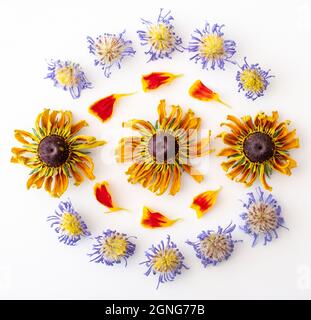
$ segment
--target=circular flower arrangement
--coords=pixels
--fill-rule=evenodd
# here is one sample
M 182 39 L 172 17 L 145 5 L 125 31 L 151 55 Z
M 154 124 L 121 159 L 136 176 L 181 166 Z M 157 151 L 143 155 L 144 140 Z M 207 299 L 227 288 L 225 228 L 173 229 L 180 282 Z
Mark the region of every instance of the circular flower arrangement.
M 174 195 L 180 190 L 182 173 L 186 172 L 197 182 L 202 182 L 204 175 L 192 165 L 192 159 L 206 156 L 212 151 L 209 146 L 211 131 L 204 133 L 201 139 L 201 119 L 190 109 L 185 113 L 179 105 L 172 105 L 168 113 L 165 100 L 161 100 L 158 106 L 158 119 L 156 123 L 135 119 L 124 122 L 122 126 L 137 131 L 139 135 L 124 137 L 118 143 L 115 153 L 117 163 L 132 162 L 126 173 L 131 184 L 138 183 L 159 196 L 169 189 L 170 195 Z M 94 137 L 77 134 L 88 124 L 83 120 L 74 124 L 71 111 L 45 109 L 38 115 L 32 132 L 15 129 L 15 137 L 23 146 L 12 148 L 12 162 L 22 164 L 31 169 L 26 188 L 44 188 L 52 197 L 61 197 L 68 187 L 69 178 L 73 177 L 77 187 L 84 180 L 83 175 L 92 180 L 94 164 L 87 150 L 105 145 Z M 256 117 L 227 115 L 228 121 L 220 124 L 230 129 L 218 135 L 227 146 L 217 154 L 228 159 L 221 164 L 229 178 L 251 187 L 258 177 L 262 185 L 268 192 L 273 189 L 267 182 L 274 170 L 289 176 L 297 165 L 289 151 L 300 146 L 295 130 L 289 131 L 289 121 L 280 122 L 278 112 L 274 110 L 270 116 L 260 111 Z M 204 29 L 195 29 L 187 48 L 182 47 L 182 40 L 175 32 L 172 14 L 161 9 L 156 21 L 142 20 L 145 29 L 137 31 L 141 45 L 148 47 L 146 54 L 150 61 L 166 58 L 172 58 L 175 51 L 187 51 L 194 55 L 189 59 L 202 63 L 202 69 L 225 69 L 226 63 L 237 67 L 236 79 L 238 83 L 238 91 L 244 91 L 247 99 L 255 100 L 264 95 L 272 75 L 257 64 L 248 64 L 246 57 L 242 66 L 232 58 L 236 53 L 236 42 L 226 38 L 223 31 L 224 25 L 205 23 Z M 265 246 L 277 237 L 279 229 L 286 228 L 280 206 L 271 193 L 267 194 L 259 187 L 253 192 L 249 192 L 243 206 L 240 229 L 253 238 L 253 247 L 261 240 Z M 231 223 L 226 227 L 219 226 L 217 230 L 203 230 L 194 241 L 186 241 L 194 250 L 196 256 L 204 267 L 217 265 L 229 259 L 240 240 L 235 240 L 236 224 Z M 105 77 L 110 78 L 112 68 L 121 68 L 121 62 L 128 63 L 127 58 L 135 55 L 132 41 L 127 40 L 124 31 L 118 34 L 104 33 L 95 38 L 87 37 L 89 52 L 95 56 L 95 64 L 103 68 Z M 151 246 L 145 253 L 146 259 L 142 264 L 148 269 L 144 274 L 158 276 L 157 289 L 161 283 L 172 281 L 186 269 L 185 257 L 168 235 L 167 240 Z M 112 267 L 123 262 L 127 265 L 137 246 L 127 234 L 108 229 L 92 239 L 94 243 L 89 254 L 90 261 Z M 69 199 L 61 202 L 53 214 L 46 219 L 57 234 L 59 242 L 71 246 L 77 245 L 82 238 L 93 238 L 87 226 Z M 46 78 L 53 80 L 55 86 L 70 92 L 73 99 L 79 98 L 82 90 L 93 87 L 79 65 L 70 61 L 50 60 Z M 104 123 L 110 119 L 120 98 L 125 98 L 133 93 L 114 93 L 99 99 L 89 107 L 89 112 Z M 171 83 L 182 75 L 157 70 L 141 77 L 142 89 L 147 92 Z M 190 207 L 195 211 L 198 218 L 202 218 L 215 205 L 220 189 L 203 191 L 194 197 Z M 143 206 L 141 226 L 149 229 L 169 227 L 181 219 L 170 219 L 164 214 Z M 108 181 L 103 181 L 94 185 L 94 198 L 110 212 L 125 210 L 115 204 Z M 205 85 L 201 80 L 196 80 L 188 90 L 190 96 L 203 102 L 216 101 L 228 107 L 219 94 Z

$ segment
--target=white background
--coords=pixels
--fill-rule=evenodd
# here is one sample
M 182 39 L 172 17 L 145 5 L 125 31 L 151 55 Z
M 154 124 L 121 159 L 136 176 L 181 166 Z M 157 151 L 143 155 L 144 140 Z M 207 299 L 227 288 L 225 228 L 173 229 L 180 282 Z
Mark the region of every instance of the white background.
M 1 216 L 0 223 L 0 298 L 105 299 L 200 299 L 311 298 L 310 185 L 310 132 L 310 72 L 311 4 L 308 0 L 288 1 L 141 1 L 30 1 L 0 0 L 0 32 L 1 36 L 0 65 L 1 118 L 0 135 Z M 124 172 L 128 166 L 114 163 L 113 150 L 120 137 L 128 134 L 121 126 L 122 122 L 134 117 L 155 121 L 158 101 L 162 98 L 186 108 L 191 107 L 203 120 L 203 129 L 212 129 L 214 138 L 221 130 L 219 125 L 225 118 L 229 110 L 217 103 L 202 103 L 189 97 L 187 92 L 191 83 L 198 78 L 220 93 L 223 99 L 232 105 L 234 114 L 240 116 L 248 114 L 254 115 L 261 110 L 268 112 L 279 110 L 281 120 L 291 119 L 300 137 L 301 148 L 290 153 L 300 164 L 291 177 L 274 174 L 271 181 L 274 195 L 282 206 L 288 230 L 280 230 L 278 239 L 265 247 L 261 245 L 251 249 L 251 238 L 237 230 L 234 237 L 245 241 L 238 245 L 230 260 L 216 267 L 203 268 L 191 247 L 183 243 L 187 239 L 194 239 L 201 230 L 229 224 L 231 220 L 239 224 L 239 215 L 242 209 L 240 199 L 246 199 L 246 188 L 227 179 L 215 154 L 198 162 L 199 169 L 206 171 L 206 179 L 199 185 L 184 173 L 181 191 L 174 197 L 167 195 L 158 197 L 138 185 L 129 185 Z M 36 116 L 45 107 L 73 110 L 75 121 L 86 119 L 90 125 L 83 132 L 108 141 L 107 145 L 92 152 L 95 163 L 96 182 L 109 180 L 115 201 L 131 211 L 104 214 L 105 208 L 95 201 L 93 194 L 94 181 L 87 181 L 77 188 L 71 183 L 63 199 L 70 197 L 76 209 L 84 218 L 93 234 L 97 235 L 106 227 L 137 236 L 137 250 L 125 269 L 123 265 L 112 267 L 87 262 L 92 240 L 84 239 L 74 248 L 58 243 L 56 235 L 45 220 L 52 213 L 60 200 L 51 198 L 44 190 L 26 190 L 27 168 L 10 163 L 10 148 L 19 144 L 13 138 L 14 128 L 31 130 Z M 173 59 L 148 63 L 135 31 L 142 28 L 139 18 L 156 19 L 161 6 L 172 10 L 175 20 L 176 31 L 188 43 L 192 29 L 204 27 L 205 21 L 226 24 L 225 37 L 237 41 L 237 53 L 235 57 L 240 63 L 246 55 L 250 62 L 259 62 L 263 68 L 270 68 L 275 76 L 264 97 L 253 103 L 237 92 L 236 67 L 228 65 L 226 71 L 205 71 L 190 61 L 188 53 L 174 54 Z M 125 59 L 122 70 L 114 72 L 111 79 L 106 79 L 101 70 L 93 65 L 93 56 L 88 53 L 86 37 L 106 32 L 121 32 L 125 28 L 137 51 L 136 57 Z M 185 262 L 190 268 L 173 282 L 164 284 L 156 291 L 157 278 L 144 276 L 145 267 L 138 264 L 144 260 L 144 251 L 152 244 L 164 239 L 169 232 L 185 256 Z M 69 59 L 81 64 L 95 89 L 83 91 L 81 99 L 73 100 L 68 93 L 53 87 L 52 80 L 43 80 L 46 73 L 46 59 Z M 102 124 L 86 110 L 93 101 L 112 93 L 129 92 L 137 90 L 138 94 L 120 101 L 110 122 Z M 151 71 L 168 71 L 186 75 L 165 88 L 146 94 L 141 91 L 140 76 Z M 189 206 L 194 194 L 223 185 L 216 207 L 199 221 Z M 139 223 L 144 204 L 173 218 L 182 217 L 182 221 L 168 229 L 154 230 L 143 229 Z M 212 146 L 218 150 L 222 147 L 221 141 L 213 139 Z

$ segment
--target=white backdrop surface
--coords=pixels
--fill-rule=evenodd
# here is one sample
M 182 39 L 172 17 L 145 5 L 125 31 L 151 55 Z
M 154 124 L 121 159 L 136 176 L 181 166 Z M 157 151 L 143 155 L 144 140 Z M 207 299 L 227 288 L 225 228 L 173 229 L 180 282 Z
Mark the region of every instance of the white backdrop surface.
M 308 0 L 286 1 L 152 1 L 24 1 L 0 0 L 0 32 L 1 36 L 0 65 L 1 121 L 0 130 L 1 224 L 0 241 L 0 298 L 59 299 L 240 299 L 311 298 L 311 253 L 310 167 L 311 147 L 310 140 L 311 4 Z M 156 121 L 156 108 L 160 99 L 165 98 L 169 104 L 180 104 L 184 109 L 191 107 L 203 120 L 203 129 L 212 129 L 212 138 L 221 131 L 219 125 L 230 111 L 217 103 L 203 103 L 188 97 L 189 84 L 198 79 L 216 89 L 233 107 L 233 114 L 240 116 L 278 110 L 282 119 L 291 119 L 300 137 L 301 148 L 291 153 L 299 164 L 290 177 L 273 174 L 271 182 L 274 194 L 282 206 L 288 230 L 280 230 L 278 239 L 265 247 L 261 245 L 251 248 L 251 238 L 237 230 L 234 237 L 245 240 L 236 249 L 230 260 L 216 267 L 203 268 L 191 247 L 183 243 L 188 239 L 194 239 L 201 230 L 229 224 L 231 220 L 239 225 L 239 215 L 242 209 L 240 199 L 245 199 L 248 189 L 227 179 L 215 154 L 197 163 L 207 174 L 202 185 L 183 174 L 181 191 L 174 197 L 167 195 L 158 197 L 137 185 L 128 184 L 124 172 L 128 166 L 115 163 L 112 152 L 119 138 L 127 134 L 120 124 L 132 117 Z M 31 129 L 37 114 L 45 107 L 72 110 L 75 120 L 86 119 L 90 125 L 83 132 L 108 141 L 107 145 L 92 152 L 95 163 L 96 182 L 108 180 L 117 203 L 129 210 L 104 215 L 105 210 L 93 197 L 93 181 L 86 181 L 78 189 L 71 183 L 62 200 L 70 197 L 76 210 L 83 216 L 94 236 L 109 227 L 136 236 L 137 252 L 129 261 L 126 269 L 122 264 L 113 268 L 89 262 L 87 255 L 93 240 L 81 240 L 75 248 L 58 243 L 55 233 L 46 222 L 46 217 L 52 213 L 60 200 L 51 198 L 42 190 L 26 190 L 27 168 L 10 163 L 10 148 L 17 145 L 13 136 L 13 129 Z M 263 68 L 271 69 L 275 76 L 264 97 L 252 102 L 237 92 L 234 66 L 228 65 L 226 71 L 205 71 L 190 61 L 188 53 L 174 54 L 173 59 L 146 63 L 145 48 L 140 46 L 136 31 L 142 28 L 139 18 L 156 19 L 160 7 L 171 9 L 175 19 L 176 30 L 187 43 L 193 30 L 204 25 L 205 21 L 212 23 L 224 23 L 226 37 L 237 42 L 236 58 L 240 63 L 246 55 L 250 62 L 259 62 Z M 93 56 L 88 53 L 86 37 L 106 32 L 120 32 L 127 29 L 127 37 L 133 40 L 137 56 L 125 60 L 122 69 L 113 73 L 111 79 L 106 79 L 101 69 L 93 65 Z M 144 276 L 144 251 L 152 244 L 164 239 L 169 232 L 183 253 L 190 270 L 186 270 L 173 282 L 162 285 L 155 291 L 157 278 Z M 68 59 L 80 63 L 95 88 L 83 91 L 80 99 L 73 100 L 68 93 L 54 87 L 51 81 L 43 79 L 46 73 L 46 59 Z M 86 110 L 95 100 L 115 92 L 129 92 L 140 91 L 117 105 L 113 118 L 103 125 Z M 140 75 L 160 70 L 185 74 L 171 85 L 146 95 L 140 89 Z M 153 230 L 143 229 L 139 224 L 143 205 L 183 220 L 168 229 Z M 197 220 L 194 211 L 188 207 L 194 194 L 220 186 L 223 187 L 216 205 L 203 219 Z M 222 146 L 221 141 L 213 139 L 212 144 L 218 151 Z

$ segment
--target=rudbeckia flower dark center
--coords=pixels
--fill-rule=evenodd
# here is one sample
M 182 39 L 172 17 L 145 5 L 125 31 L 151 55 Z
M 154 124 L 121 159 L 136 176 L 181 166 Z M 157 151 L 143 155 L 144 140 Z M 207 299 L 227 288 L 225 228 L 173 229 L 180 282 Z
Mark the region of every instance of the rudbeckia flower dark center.
M 166 133 L 161 132 L 161 133 L 154 134 L 150 140 L 149 139 L 148 148 L 149 154 L 152 155 L 156 162 L 161 163 L 173 163 L 179 150 L 179 146 L 178 143 L 173 135 Z
M 273 156 L 275 147 L 274 143 L 271 137 L 268 135 L 264 133 L 260 132 L 257 132 L 250 135 L 250 136 L 245 139 L 243 146 L 243 150 L 246 156 L 250 161 L 262 163 L 268 160 Z
M 47 165 L 53 167 L 57 167 L 63 165 L 67 160 L 69 156 L 69 146 L 67 142 L 66 142 L 64 138 L 58 135 L 50 135 L 41 140 L 41 141 L 38 148 L 38 154 L 41 160 L 42 161 Z

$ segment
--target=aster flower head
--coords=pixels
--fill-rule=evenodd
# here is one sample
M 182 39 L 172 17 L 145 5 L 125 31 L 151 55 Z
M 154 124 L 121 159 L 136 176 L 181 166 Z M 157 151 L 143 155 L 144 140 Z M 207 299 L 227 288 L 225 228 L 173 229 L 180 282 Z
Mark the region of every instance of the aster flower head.
M 34 187 L 38 189 L 44 187 L 49 194 L 54 197 L 59 197 L 67 190 L 69 182 L 69 178 L 74 177 L 76 187 L 84 181 L 84 175 L 91 180 L 96 179 L 93 174 L 94 164 L 87 150 L 93 148 L 104 145 L 105 141 L 98 141 L 94 136 L 81 135 L 77 133 L 89 124 L 83 120 L 73 124 L 72 114 L 70 111 L 54 110 L 44 109 L 37 117 L 33 130 L 29 132 L 22 130 L 15 130 L 15 137 L 23 146 L 11 148 L 13 155 L 10 162 L 22 164 L 31 169 L 30 176 L 27 182 L 27 189 Z
M 74 209 L 72 204 L 69 198 L 67 201 L 63 201 L 59 204 L 57 209 L 55 211 L 55 215 L 49 216 L 47 219 L 48 222 L 51 222 L 51 227 L 54 228 L 58 236 L 59 241 L 67 245 L 74 246 L 83 236 L 86 237 L 91 235 L 87 228 L 87 226 L 78 213 Z
M 88 36 L 87 39 L 89 51 L 91 53 L 95 56 L 95 66 L 99 65 L 104 71 L 104 75 L 108 78 L 110 77 L 112 67 L 117 66 L 120 70 L 122 60 L 126 57 L 133 57 L 136 52 L 132 46 L 132 41 L 124 39 L 125 29 L 122 33 L 116 34 L 104 33 L 103 35 L 99 35 L 95 40 L 92 37 Z
M 158 120 L 154 125 L 148 121 L 143 120 L 133 119 L 123 124 L 123 127 L 130 128 L 139 132 L 141 136 L 135 136 L 125 137 L 121 139 L 116 150 L 117 161 L 122 163 L 131 161 L 135 162 L 128 169 L 126 173 L 129 176 L 128 181 L 133 184 L 139 182 L 142 186 L 159 195 L 163 194 L 169 187 L 171 182 L 170 194 L 174 195 L 180 190 L 181 182 L 181 176 L 183 171 L 187 172 L 195 181 L 200 182 L 204 179 L 203 174 L 193 167 L 191 162 L 193 158 L 205 156 L 210 153 L 209 145 L 210 139 L 210 131 L 207 137 L 201 139 L 200 134 L 201 119 L 195 116 L 193 111 L 189 109 L 184 115 L 180 106 L 173 105 L 169 114 L 166 113 L 166 105 L 165 100 L 161 100 L 158 106 Z
M 112 266 L 116 264 L 120 264 L 124 259 L 126 267 L 127 263 L 127 259 L 135 253 L 136 245 L 130 241 L 130 237 L 123 233 L 121 233 L 108 229 L 105 231 L 103 231 L 101 235 L 95 237 L 96 242 L 93 244 L 92 253 L 88 254 L 91 258 L 91 262 L 101 263 L 108 266 Z
M 244 60 L 244 64 L 241 66 L 239 71 L 237 72 L 236 79 L 238 82 L 238 91 L 240 92 L 241 90 L 246 92 L 245 95 L 248 99 L 256 100 L 259 97 L 263 96 L 266 89 L 269 84 L 269 79 L 274 76 L 269 74 L 270 70 L 265 71 L 260 67 L 258 63 L 249 65 L 245 56 Z
M 155 23 L 142 19 L 142 23 L 146 26 L 147 30 L 146 31 L 142 30 L 137 31 L 138 34 L 141 41 L 141 45 L 145 46 L 149 46 L 149 50 L 144 53 L 150 56 L 149 61 L 153 61 L 159 59 L 167 58 L 171 58 L 174 51 L 183 52 L 182 41 L 180 37 L 176 35 L 174 31 L 174 27 L 172 24 L 173 16 L 170 15 L 171 11 L 169 11 L 165 14 L 163 13 L 163 9 L 161 9 L 157 20 Z
M 202 64 L 202 69 L 208 69 L 209 65 L 211 69 L 215 70 L 215 67 L 224 70 L 225 63 L 228 62 L 234 63 L 231 60 L 232 56 L 236 53 L 236 43 L 231 40 L 225 40 L 222 30 L 225 25 L 221 25 L 215 24 L 213 26 L 206 22 L 203 30 L 196 29 L 191 37 L 191 41 L 189 42 L 188 51 L 196 54 L 189 59 L 194 60 L 196 63 L 199 62 Z
M 275 199 L 272 194 L 266 194 L 258 187 L 255 192 L 251 192 L 247 194 L 249 198 L 247 202 L 242 204 L 245 210 L 240 216 L 245 224 L 239 227 L 247 234 L 253 237 L 253 241 L 252 246 L 255 246 L 257 242 L 260 238 L 264 238 L 264 245 L 273 240 L 273 236 L 278 239 L 277 229 L 280 227 L 287 228 L 283 226 L 284 222 L 281 212 L 281 207 Z
M 188 269 L 183 262 L 184 261 L 184 257 L 177 247 L 175 243 L 171 241 L 170 236 L 167 236 L 167 242 L 162 241 L 156 246 L 152 245 L 145 253 L 147 260 L 140 264 L 145 264 L 148 269 L 145 275 L 149 276 L 151 273 L 158 276 L 157 290 L 161 282 L 162 283 L 175 280 L 175 277 L 180 274 L 183 268 Z
M 79 64 L 69 61 L 65 61 L 57 60 L 55 61 L 51 60 L 48 64 L 48 69 L 49 73 L 47 74 L 46 78 L 50 79 L 54 81 L 54 86 L 61 88 L 66 91 L 69 91 L 73 99 L 79 98 L 81 94 L 81 91 L 88 88 L 92 88 L 92 84 L 87 80 L 85 74 Z
M 272 187 L 267 182 L 266 177 L 270 178 L 273 172 L 276 171 L 289 176 L 292 174 L 291 170 L 297 166 L 296 161 L 290 157 L 290 150 L 299 147 L 299 140 L 296 136 L 296 130 L 289 131 L 288 127 L 290 121 L 279 122 L 279 115 L 277 111 L 273 111 L 271 116 L 261 112 L 256 115 L 254 119 L 250 116 L 245 116 L 240 119 L 232 115 L 227 116 L 228 121 L 221 124 L 222 126 L 226 126 L 232 131 L 228 132 L 223 132 L 219 135 L 228 146 L 222 150 L 218 155 L 227 157 L 227 160 L 221 164 L 222 168 L 227 172 L 227 176 L 232 180 L 243 183 L 248 187 L 252 185 L 258 176 L 264 188 L 271 191 Z
M 202 231 L 197 237 L 198 241 L 194 242 L 187 240 L 186 243 L 190 245 L 194 248 L 196 255 L 201 261 L 201 262 L 205 268 L 209 265 L 215 265 L 228 259 L 231 255 L 234 249 L 235 243 L 240 241 L 232 239 L 232 233 L 236 226 L 231 223 L 224 229 L 219 226 L 217 231 L 212 230 Z

